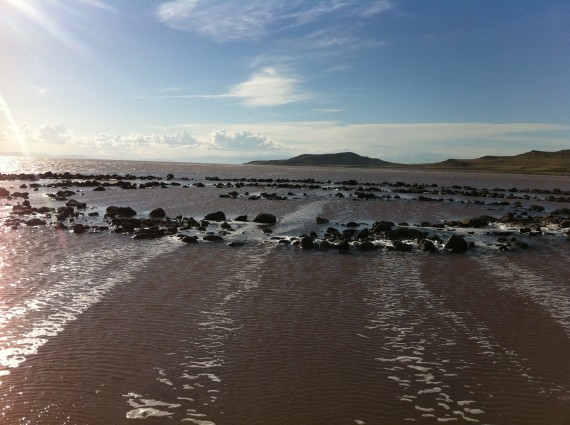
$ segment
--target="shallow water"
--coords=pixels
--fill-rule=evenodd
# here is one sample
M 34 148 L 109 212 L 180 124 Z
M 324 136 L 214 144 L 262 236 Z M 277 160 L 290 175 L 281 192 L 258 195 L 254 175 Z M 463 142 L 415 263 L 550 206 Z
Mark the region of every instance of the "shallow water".
M 529 251 L 499 252 L 494 246 L 495 238 L 477 229 L 467 236 L 478 243 L 475 249 L 464 254 L 379 251 L 338 253 L 324 250 L 309 251 L 276 242 L 251 223 L 231 223 L 238 230 L 226 237 L 247 241 L 245 246 L 233 248 L 223 243 L 182 244 L 174 238 L 138 241 L 122 234 L 56 232 L 48 226 L 0 229 L 0 419 L 1 424 L 157 424 L 181 422 L 200 425 L 249 424 L 397 424 L 401 423 L 566 424 L 570 422 L 570 244 L 561 233 L 528 239 Z M 130 205 L 142 215 L 161 205 L 169 215 L 201 216 L 222 209 L 229 218 L 266 211 L 279 217 L 272 236 L 290 236 L 324 228 L 313 223 L 316 216 L 327 217 L 338 226 L 352 219 L 367 225 L 379 219 L 413 223 L 508 213 L 513 206 L 418 202 L 411 199 L 355 201 L 321 190 L 298 190 L 285 201 L 219 198 L 228 190 L 211 187 L 96 191 L 84 189 L 80 198 L 102 214 L 107 205 Z M 569 191 L 567 180 L 559 177 L 510 176 L 341 170 L 271 169 L 271 176 L 336 182 L 352 178 L 369 182 L 396 181 L 470 185 L 476 187 L 560 188 Z M 129 163 L 125 172 L 123 163 L 27 162 L 26 171 L 70 171 L 165 175 L 169 173 L 202 181 L 206 176 L 243 177 L 268 177 L 268 168 L 147 163 Z M 30 194 L 31 205 L 54 203 L 43 188 Z M 539 203 L 550 209 L 569 206 L 525 199 L 522 204 Z M 0 201 L 0 218 L 7 216 L 10 206 Z M 0 182 L 14 192 L 21 182 Z

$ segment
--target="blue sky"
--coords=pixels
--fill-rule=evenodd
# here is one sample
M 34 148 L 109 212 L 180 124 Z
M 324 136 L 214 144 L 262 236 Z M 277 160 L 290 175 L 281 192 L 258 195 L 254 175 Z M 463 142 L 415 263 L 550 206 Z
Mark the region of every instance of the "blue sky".
M 195 162 L 239 163 L 255 159 L 286 158 L 300 154 L 348 151 L 396 162 L 414 163 L 456 158 L 519 154 L 533 149 L 553 151 L 570 147 L 570 1 L 397 0 L 249 1 L 197 0 L 1 0 L 0 11 L 0 151 L 34 155 L 81 155 L 97 158 L 168 160 Z

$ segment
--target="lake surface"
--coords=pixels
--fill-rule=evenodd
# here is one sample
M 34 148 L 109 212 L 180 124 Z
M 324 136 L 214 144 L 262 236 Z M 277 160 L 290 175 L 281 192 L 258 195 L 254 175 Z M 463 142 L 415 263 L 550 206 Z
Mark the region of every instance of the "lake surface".
M 486 424 L 570 424 L 570 243 L 562 225 L 543 229 L 543 236 L 527 236 L 509 228 L 447 229 L 442 222 L 486 215 L 500 217 L 510 212 L 531 211 L 530 205 L 545 207 L 544 214 L 570 205 L 549 199 L 550 194 L 570 190 L 569 176 L 547 176 L 420 172 L 391 170 L 331 169 L 111 161 L 0 158 L 0 173 L 71 173 L 151 176 L 169 186 L 128 191 L 114 186 L 98 193 L 90 187 L 68 186 L 88 208 L 78 222 L 102 224 L 107 206 L 131 206 L 141 217 L 160 206 L 168 215 L 201 218 L 221 209 L 234 229 L 219 243 L 185 244 L 171 236 L 150 240 L 134 240 L 128 235 L 105 231 L 76 234 L 46 226 L 6 225 L 19 199 L 0 198 L 0 424 L 159 424 L 184 423 L 203 425 L 267 424 L 304 425 L 481 423 Z M 383 219 L 415 228 L 423 222 L 442 225 L 428 230 L 445 240 L 451 233 L 462 234 L 476 246 L 464 253 L 378 250 L 308 250 L 283 242 L 311 231 L 321 234 L 330 225 L 342 230 L 353 220 L 361 229 Z M 398 192 L 400 182 L 441 189 L 457 186 L 492 190 L 504 199 L 441 194 L 441 201 L 419 202 L 417 193 Z M 12 192 L 27 191 L 32 206 L 63 206 L 48 196 L 50 179 L 38 180 L 38 191 L 30 190 L 30 180 L 0 180 L 0 186 Z M 511 231 L 531 246 L 528 250 L 500 251 L 493 231 Z M 361 200 L 349 188 L 348 180 L 356 180 L 363 189 L 374 187 L 383 198 Z M 260 211 L 278 217 L 270 232 L 250 221 Z M 254 185 L 250 179 L 295 180 L 295 187 Z M 268 191 L 282 195 L 283 200 L 247 198 Z M 315 217 L 326 217 L 331 223 L 317 226 Z M 239 215 L 248 215 L 248 223 L 231 220 Z M 230 247 L 228 241 L 242 241 L 244 246 Z M 236 179 L 247 179 L 247 185 L 236 187 Z M 99 217 L 88 217 L 86 212 L 100 212 Z M 236 197 L 219 197 L 236 190 Z M 217 223 L 207 229 L 218 234 Z

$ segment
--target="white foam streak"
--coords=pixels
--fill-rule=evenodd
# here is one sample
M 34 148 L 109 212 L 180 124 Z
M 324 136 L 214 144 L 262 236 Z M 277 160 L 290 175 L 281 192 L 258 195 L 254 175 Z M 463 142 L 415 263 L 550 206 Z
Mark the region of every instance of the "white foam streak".
M 134 255 L 127 259 L 121 243 L 113 248 L 105 247 L 100 251 L 92 251 L 81 255 L 73 253 L 64 257 L 52 265 L 48 273 L 39 279 L 46 281 L 40 286 L 46 286 L 20 305 L 11 307 L 0 323 L 0 329 L 5 333 L 0 343 L 0 367 L 16 368 L 29 356 L 34 354 L 51 338 L 61 333 L 69 322 L 77 320 L 85 311 L 100 301 L 116 286 L 129 282 L 131 273 L 140 269 L 153 257 L 176 247 L 172 245 L 145 245 L 145 255 Z M 108 272 L 110 266 L 117 258 L 126 258 L 118 267 L 113 267 L 114 273 Z M 76 267 L 79 262 L 81 267 Z M 21 282 L 17 285 L 25 285 Z

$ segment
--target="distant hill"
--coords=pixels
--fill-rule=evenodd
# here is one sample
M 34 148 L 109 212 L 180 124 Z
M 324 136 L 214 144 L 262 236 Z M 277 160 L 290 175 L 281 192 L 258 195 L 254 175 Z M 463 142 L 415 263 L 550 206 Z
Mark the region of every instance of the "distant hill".
M 319 166 L 370 167 L 379 167 L 393 165 L 392 163 L 378 159 L 362 156 L 352 152 L 341 152 L 343 153 L 321 154 L 304 154 L 289 159 L 281 160 L 255 161 L 250 162 L 247 164 L 262 165 L 304 166 Z
M 555 152 L 549 152 L 533 150 L 529 152 L 513 156 L 486 156 L 475 159 L 449 159 L 442 162 L 430 164 L 421 164 L 421 167 L 433 169 L 450 169 L 454 170 L 461 169 L 466 170 L 510 172 L 545 173 L 570 173 L 570 150 L 563 150 Z
M 457 171 L 482 171 L 524 173 L 549 173 L 570 174 L 570 149 L 556 152 L 533 151 L 513 156 L 486 156 L 475 159 L 450 159 L 437 163 L 409 164 L 393 163 L 348 152 L 328 154 L 306 154 L 283 160 L 253 161 L 247 164 L 260 165 L 306 166 L 326 167 L 330 166 L 345 167 L 369 167 L 442 170 Z

